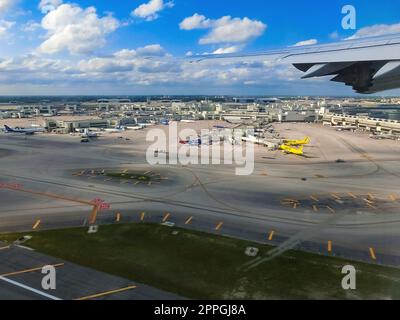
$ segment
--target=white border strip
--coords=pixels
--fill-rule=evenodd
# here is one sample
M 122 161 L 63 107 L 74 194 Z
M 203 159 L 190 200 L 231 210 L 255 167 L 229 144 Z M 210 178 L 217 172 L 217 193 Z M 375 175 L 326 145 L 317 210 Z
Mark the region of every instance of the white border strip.
M 35 293 L 44 297 L 48 298 L 52 300 L 63 300 L 59 298 L 41 291 L 28 286 L 23 284 L 9 279 L 5 277 L 0 276 L 0 280 L 2 280 L 8 283 L 12 284 L 16 286 L 24 289 Z

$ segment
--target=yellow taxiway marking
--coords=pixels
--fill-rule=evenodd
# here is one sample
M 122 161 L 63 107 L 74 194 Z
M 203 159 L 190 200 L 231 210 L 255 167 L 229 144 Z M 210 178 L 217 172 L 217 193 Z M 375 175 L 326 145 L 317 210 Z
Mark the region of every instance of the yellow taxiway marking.
M 116 216 L 116 222 L 120 222 L 121 218 L 121 213 L 117 213 Z
M 223 225 L 223 222 L 219 222 L 215 228 L 216 231 L 219 231 Z
M 297 203 L 298 201 L 299 200 L 288 198 L 284 198 L 286 199 L 282 199 L 282 202 L 284 202 Z
M 170 213 L 165 213 L 165 214 L 162 221 L 165 222 L 169 219 L 170 215 Z
M 268 240 L 271 241 L 272 241 L 275 233 L 275 231 L 271 231 L 269 234 Z
M 373 194 L 372 193 L 368 193 L 368 196 L 370 200 L 374 200 L 375 198 Z
M 338 200 L 342 200 L 341 199 L 337 194 L 333 193 L 331 193 L 331 196 Z
M 113 290 L 108 291 L 100 293 L 87 296 L 75 299 L 76 300 L 87 300 L 94 299 L 96 298 L 114 294 L 130 290 L 137 288 L 138 287 L 133 285 L 124 288 Z
M 48 265 L 43 265 L 44 266 L 34 268 L 17 271 L 4 274 L 1 274 L 0 277 L 7 277 L 21 274 L 33 272 L 38 271 L 44 269 L 42 268 Z M 49 265 L 55 268 L 60 267 L 64 265 L 64 263 L 58 263 L 60 264 Z
M 10 249 L 10 246 L 3 246 L 5 247 L 0 247 L 0 251 L 3 250 Z
M 100 208 L 98 205 L 94 205 L 91 213 L 89 223 L 91 224 L 95 224 L 97 219 L 97 218 Z
M 140 220 L 143 221 L 144 221 L 145 217 L 145 212 L 142 212 L 141 215 Z
M 389 196 L 389 200 L 394 201 L 392 202 L 397 201 L 397 199 L 396 195 L 392 194 L 390 195 Z
M 319 210 L 317 206 L 315 205 L 313 205 L 313 208 L 314 212 L 318 212 Z
M 374 204 L 374 201 L 367 199 L 363 199 L 366 203 L 370 204 Z
M 348 192 L 348 195 L 354 199 L 357 199 L 357 197 L 354 193 L 350 192 Z
M 366 203 L 367 206 L 372 209 L 378 209 L 376 207 L 369 203 Z
M 372 247 L 370 248 L 369 249 L 370 255 L 373 260 L 374 260 L 378 259 L 376 257 L 375 251 Z
M 332 241 L 328 241 L 328 244 L 327 249 L 329 253 L 332 252 Z
M 326 206 L 327 209 L 332 213 L 336 213 L 336 211 L 332 208 L 330 206 Z
M 35 230 L 38 228 L 41 223 L 41 220 L 37 220 L 33 226 L 32 229 Z
M 294 203 L 298 203 L 297 202 L 291 201 L 281 201 L 281 204 L 284 205 L 290 205 L 290 206 L 294 204 Z
M 185 225 L 187 225 L 191 223 L 193 219 L 193 217 L 191 217 L 187 219 L 185 223 Z
M 316 202 L 319 202 L 319 199 L 318 198 L 314 196 L 310 196 L 310 198 Z

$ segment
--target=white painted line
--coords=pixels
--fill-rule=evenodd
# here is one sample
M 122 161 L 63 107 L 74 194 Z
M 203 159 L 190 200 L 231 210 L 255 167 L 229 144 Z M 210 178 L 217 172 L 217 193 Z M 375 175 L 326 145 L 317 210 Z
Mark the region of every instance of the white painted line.
M 35 250 L 29 247 L 21 245 L 15 245 L 18 247 L 22 249 L 28 250 L 31 251 L 35 251 Z
M 9 279 L 5 277 L 0 276 L 0 280 L 2 280 L 8 283 L 32 292 L 42 296 L 48 298 L 52 300 L 63 300 L 59 298 L 41 291 L 28 286 L 18 282 Z

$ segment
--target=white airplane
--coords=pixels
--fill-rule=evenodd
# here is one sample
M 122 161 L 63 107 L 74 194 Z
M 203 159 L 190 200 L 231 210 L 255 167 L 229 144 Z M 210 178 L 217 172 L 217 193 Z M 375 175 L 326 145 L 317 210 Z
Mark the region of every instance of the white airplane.
M 12 128 L 6 125 L 4 125 L 4 131 L 7 133 L 15 133 L 19 134 L 32 135 L 36 133 L 41 133 L 45 132 L 45 129 L 43 128 L 16 128 Z
M 117 127 L 115 128 L 108 128 L 104 129 L 105 132 L 110 133 L 120 133 L 125 131 L 125 129 L 121 127 Z
M 154 126 L 156 124 L 154 123 L 138 123 L 137 126 L 139 126 L 143 128 L 146 128 L 150 126 Z
M 194 56 L 187 58 L 192 63 L 198 63 L 212 59 L 219 60 L 224 63 L 231 62 L 246 63 L 267 62 L 271 64 L 279 64 L 283 63 L 292 64 L 298 69 L 304 72 L 303 79 L 315 77 L 330 76 L 332 81 L 337 82 L 341 82 L 353 87 L 356 92 L 366 94 L 370 94 L 386 90 L 400 88 L 400 33 L 391 35 L 351 40 L 347 40 L 336 43 L 329 44 L 297 47 L 290 47 L 282 50 L 265 52 L 250 54 L 233 54 Z
M 142 130 L 146 127 L 138 125 L 136 126 L 127 126 L 126 129 L 128 130 L 132 130 L 136 131 L 138 130 Z
M 336 131 L 354 131 L 358 129 L 357 126 L 353 125 L 349 125 L 347 126 L 334 126 L 332 127 L 336 129 Z
M 242 137 L 242 141 L 265 146 L 266 147 L 270 150 L 276 150 L 279 146 L 279 145 L 278 141 L 274 142 L 275 141 L 270 141 L 266 139 L 258 138 L 254 136 L 250 136 L 246 137 Z
M 386 134 L 373 134 L 375 135 L 370 135 L 370 138 L 378 140 L 400 140 L 400 135 Z
M 84 129 L 84 131 L 81 135 L 82 138 L 97 138 L 99 135 L 97 133 L 93 132 L 88 129 Z

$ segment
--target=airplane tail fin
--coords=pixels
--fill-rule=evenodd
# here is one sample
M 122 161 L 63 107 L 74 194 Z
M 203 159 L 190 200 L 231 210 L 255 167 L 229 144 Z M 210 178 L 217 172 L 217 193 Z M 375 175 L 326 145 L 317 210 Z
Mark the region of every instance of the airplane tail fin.
M 14 130 L 9 127 L 10 126 L 4 125 L 5 131 L 8 132 L 13 132 Z

